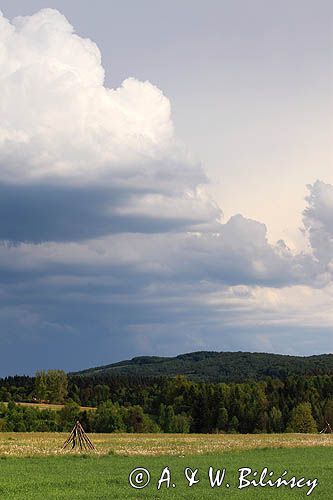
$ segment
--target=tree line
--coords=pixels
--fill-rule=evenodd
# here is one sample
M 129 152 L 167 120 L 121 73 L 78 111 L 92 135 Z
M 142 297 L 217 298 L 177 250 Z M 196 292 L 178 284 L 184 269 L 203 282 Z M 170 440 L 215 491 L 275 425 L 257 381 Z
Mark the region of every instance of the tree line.
M 271 378 L 259 381 L 251 380 L 240 383 L 214 383 L 194 382 L 181 375 L 171 378 L 157 378 L 103 375 L 99 376 L 68 376 L 60 370 L 51 370 L 47 372 L 38 372 L 35 377 L 10 377 L 0 380 L 0 401 L 9 403 L 0 406 L 0 431 L 67 431 L 78 418 L 88 432 L 156 432 L 211 433 L 215 432 L 232 433 L 316 432 L 325 426 L 326 421 L 333 424 L 333 375 L 291 376 L 283 380 Z M 57 411 L 23 407 L 14 403 L 24 401 L 42 401 L 52 403 L 65 403 L 64 407 Z M 79 406 L 95 406 L 96 410 L 81 410 Z
M 178 355 L 174 357 L 142 356 L 108 365 L 96 367 L 84 370 L 75 374 L 89 376 L 105 374 L 158 377 L 173 377 L 177 375 L 183 375 L 195 382 L 232 382 L 239 383 L 245 380 L 261 380 L 267 377 L 283 379 L 295 375 L 316 375 L 333 374 L 333 354 L 316 355 L 307 357 L 265 353 L 239 352 L 220 352 L 200 351 Z

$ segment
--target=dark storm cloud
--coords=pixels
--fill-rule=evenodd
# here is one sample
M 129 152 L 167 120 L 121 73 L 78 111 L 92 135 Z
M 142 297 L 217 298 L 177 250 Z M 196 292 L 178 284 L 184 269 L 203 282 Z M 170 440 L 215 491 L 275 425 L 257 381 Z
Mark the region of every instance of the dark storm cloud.
M 67 187 L 41 184 L 24 186 L 16 185 L 0 184 L 0 239 L 16 243 L 20 242 L 67 241 L 75 241 L 94 238 L 113 233 L 139 232 L 146 233 L 177 231 L 205 222 L 204 216 L 200 221 L 200 215 L 197 219 L 184 216 L 154 215 L 154 211 L 149 215 L 131 213 L 122 215 L 116 212 L 129 203 L 133 194 L 139 194 L 117 188 L 107 187 Z

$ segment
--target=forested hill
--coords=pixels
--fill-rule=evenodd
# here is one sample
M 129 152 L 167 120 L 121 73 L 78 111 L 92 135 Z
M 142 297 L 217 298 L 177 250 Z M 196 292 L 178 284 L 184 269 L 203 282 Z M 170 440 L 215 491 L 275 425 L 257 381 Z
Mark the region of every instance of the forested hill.
M 333 374 L 333 354 L 326 354 L 306 357 L 261 353 L 239 352 L 211 352 L 203 351 L 179 355 L 175 357 L 160 357 L 150 356 L 136 357 L 132 359 L 112 364 L 84 370 L 71 375 L 95 376 L 100 375 L 122 375 L 148 377 L 154 377 L 184 375 L 193 381 L 214 382 L 240 382 L 250 379 L 259 380 L 268 377 L 283 379 L 291 375 L 303 375 Z

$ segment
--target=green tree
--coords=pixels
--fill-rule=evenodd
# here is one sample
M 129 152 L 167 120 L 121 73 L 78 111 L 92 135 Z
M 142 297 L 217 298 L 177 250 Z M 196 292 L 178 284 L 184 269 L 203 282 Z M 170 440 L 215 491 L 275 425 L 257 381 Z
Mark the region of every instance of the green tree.
M 100 403 L 96 411 L 95 422 L 95 428 L 96 432 L 100 432 L 109 433 L 116 432 L 125 431 L 121 408 L 118 403 L 114 404 L 110 401 Z
M 191 420 L 189 416 L 184 413 L 180 414 L 178 414 L 174 416 L 172 426 L 172 432 L 177 433 L 189 433 Z
M 175 415 L 174 411 L 173 406 L 169 405 L 167 406 L 162 403 L 160 406 L 159 415 L 158 421 L 160 426 L 165 433 L 168 433 L 173 432 L 173 427 Z
M 97 405 L 110 399 L 110 390 L 108 386 L 104 384 L 100 384 L 95 386 L 95 396 Z
M 75 384 L 71 384 L 70 390 L 68 390 L 68 397 L 73 401 L 74 401 L 80 405 L 81 405 L 80 394 L 80 392 L 79 387 Z
M 333 401 L 332 399 L 327 401 L 324 407 L 324 418 L 333 428 Z
M 315 421 L 312 415 L 312 411 L 311 404 L 307 402 L 305 402 L 297 405 L 292 411 L 290 421 L 287 428 L 287 432 L 308 433 L 313 433 L 317 432 L 317 426 Z
M 41 371 L 36 372 L 35 379 L 35 393 L 36 397 L 39 401 L 43 401 L 47 400 L 48 396 L 47 374 L 46 371 L 43 370 Z
M 269 413 L 269 421 L 270 431 L 273 432 L 281 432 L 282 428 L 282 413 L 279 409 L 274 406 L 273 406 Z
M 68 385 L 67 376 L 65 372 L 61 370 L 48 370 L 47 375 L 48 398 L 51 403 L 63 403 L 68 393 Z
M 75 402 L 67 402 L 63 407 L 58 413 L 59 423 L 63 431 L 68 431 L 72 429 L 76 421 L 79 420 L 80 414 L 80 406 Z
M 156 423 L 145 413 L 140 405 L 135 405 L 124 409 L 124 420 L 126 427 L 127 432 L 141 433 L 158 432 L 161 430 Z
M 226 408 L 225 407 L 221 407 L 218 409 L 217 428 L 218 430 L 223 431 L 227 430 L 228 422 L 228 412 Z
M 173 427 L 175 415 L 173 407 L 174 406 L 168 405 L 165 410 L 165 411 L 164 432 L 168 433 L 173 432 Z
M 3 417 L 5 417 L 7 413 L 7 406 L 2 402 L 0 402 L 0 418 Z
M 61 370 L 49 370 L 47 371 L 40 371 L 36 373 L 35 382 L 35 392 L 37 399 L 41 400 L 45 400 L 51 403 L 63 403 L 68 393 L 68 383 L 67 376 L 65 372 Z
M 239 424 L 239 419 L 234 415 L 231 420 L 230 425 L 230 432 L 234 433 L 238 432 Z

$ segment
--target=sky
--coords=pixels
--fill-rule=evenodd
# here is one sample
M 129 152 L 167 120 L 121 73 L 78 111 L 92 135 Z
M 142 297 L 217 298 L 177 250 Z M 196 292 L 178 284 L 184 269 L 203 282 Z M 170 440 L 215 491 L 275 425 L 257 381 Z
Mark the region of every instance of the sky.
M 307 355 L 333 351 L 333 227 L 332 108 L 333 4 L 326 0 L 262 1 L 117 1 L 82 2 L 2 0 L 0 8 L 0 186 L 0 375 L 30 373 L 43 368 L 60 368 L 71 371 L 142 355 L 171 355 L 198 350 L 260 351 Z

